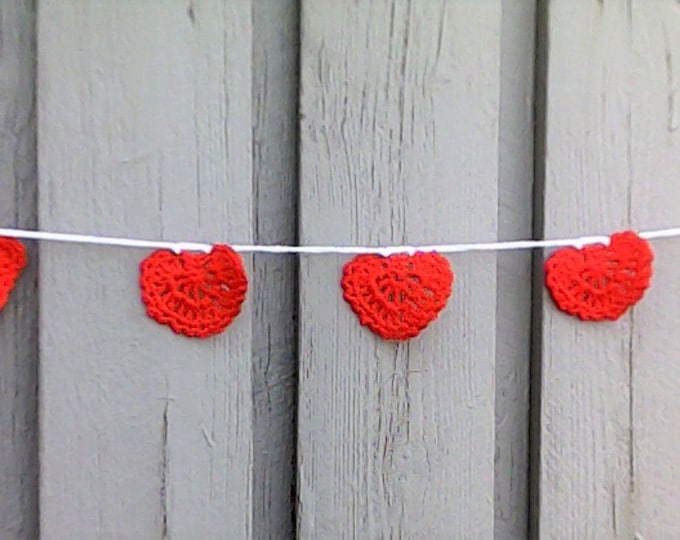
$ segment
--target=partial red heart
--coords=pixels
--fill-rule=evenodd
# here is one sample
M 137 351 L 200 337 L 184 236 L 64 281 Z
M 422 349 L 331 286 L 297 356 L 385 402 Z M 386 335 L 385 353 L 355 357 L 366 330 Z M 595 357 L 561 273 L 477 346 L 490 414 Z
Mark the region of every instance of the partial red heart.
M 454 276 L 447 259 L 437 253 L 426 253 L 418 252 L 413 255 L 396 254 L 385 257 L 378 255 L 359 255 L 345 265 L 341 282 L 344 298 L 359 318 L 361 324 L 368 327 L 373 332 L 388 340 L 406 340 L 416 336 L 437 317 L 440 311 L 444 308 L 451 293 Z
M 25 267 L 27 263 L 26 251 L 22 243 L 15 239 L 2 237 L 0 240 L 0 310 L 4 308 L 8 301 L 10 293 L 14 287 L 21 272 Z
M 209 254 L 184 252 L 179 254 L 166 250 L 156 251 L 143 260 L 140 266 L 140 282 L 142 297 L 148 316 L 163 324 L 169 325 L 174 332 L 191 337 L 205 338 L 222 332 L 239 314 L 247 292 L 247 278 L 241 259 L 238 254 L 226 245 L 215 245 Z
M 652 274 L 653 253 L 648 243 L 631 230 L 611 235 L 609 246 L 601 244 L 586 246 L 580 249 L 572 247 L 563 248 L 555 252 L 545 263 L 545 281 L 555 303 L 563 311 L 584 320 L 597 321 L 618 319 L 631 307 L 640 301 L 649 285 Z

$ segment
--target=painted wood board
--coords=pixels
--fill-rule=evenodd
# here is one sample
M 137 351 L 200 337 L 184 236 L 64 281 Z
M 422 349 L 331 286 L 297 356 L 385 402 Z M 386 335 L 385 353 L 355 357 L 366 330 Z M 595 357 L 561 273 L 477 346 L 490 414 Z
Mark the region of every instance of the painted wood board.
M 494 538 L 499 540 L 527 538 L 528 521 L 529 415 L 529 382 L 532 280 L 531 253 L 527 251 L 499 253 L 497 259 L 496 353 L 495 510 Z M 498 235 L 499 240 L 513 240 L 532 237 L 533 202 L 534 134 L 533 112 L 536 6 L 534 1 L 502 2 L 500 77 Z
M 242 313 L 224 335 L 206 340 L 183 339 L 146 317 L 139 297 L 137 264 L 149 252 L 122 248 L 45 244 L 41 246 L 40 306 L 41 532 L 47 538 L 217 538 L 229 531 L 240 538 L 250 538 L 252 469 L 251 306 L 248 300 Z M 40 225 L 44 229 L 167 239 L 252 242 L 251 117 L 251 2 L 118 2 L 99 5 L 75 0 L 43 0 L 38 7 L 38 111 Z
M 38 264 L 36 245 L 27 243 L 29 266 L 25 269 L 6 306 L 0 313 L 0 537 L 9 540 L 21 540 L 38 536 L 38 442 L 37 438 L 38 300 L 36 288 Z M 25 0 L 12 0 L 0 3 L 0 224 L 4 227 L 35 228 L 37 219 L 34 85 L 35 75 L 35 23 L 32 2 Z
M 255 254 L 253 258 L 252 284 L 253 308 L 253 530 L 253 538 L 292 538 L 294 533 L 297 372 L 296 340 L 297 282 L 297 257 L 288 255 Z M 299 20 L 298 2 L 293 0 L 259 0 L 253 3 L 253 136 L 254 240 L 261 244 L 297 244 L 297 131 Z
M 674 384 L 679 378 L 673 337 L 679 314 L 672 271 L 680 252 L 671 241 L 659 243 L 653 288 L 641 304 L 615 323 L 584 324 L 557 311 L 544 292 L 542 335 L 542 367 L 539 495 L 539 534 L 541 538 L 671 538 L 680 525 L 674 503 L 678 495 L 676 444 L 677 400 Z M 645 229 L 673 225 L 677 212 L 678 183 L 675 179 L 678 162 L 675 99 L 677 83 L 673 67 L 680 48 L 677 36 L 680 18 L 676 1 L 579 3 L 552 0 L 547 13 L 547 102 L 545 110 L 545 168 L 543 230 L 546 237 L 609 233 L 626 228 Z
M 345 245 L 492 240 L 498 235 L 499 117 L 501 2 L 356 2 L 303 1 L 301 59 L 301 242 Z M 449 306 L 422 336 L 406 344 L 385 343 L 361 326 L 342 299 L 338 284 L 345 257 L 306 257 L 301 260 L 298 504 L 298 532 L 302 538 L 354 537 L 455 538 L 493 538 L 494 524 L 495 386 L 497 256 L 490 253 L 450 258 L 458 277 Z
M 632 415 L 631 430 L 631 485 L 633 492 L 634 532 L 639 539 L 670 538 L 677 536 L 680 526 L 680 515 L 677 510 L 680 497 L 680 398 L 678 391 L 680 384 L 680 281 L 678 277 L 680 258 L 680 238 L 653 242 L 655 252 L 654 275 L 651 288 L 632 316 L 634 326 L 631 338 L 632 386 L 630 409 Z M 658 0 L 653 2 L 634 1 L 630 15 L 630 85 L 629 130 L 630 159 L 627 163 L 632 181 L 629 189 L 631 220 L 636 227 L 651 229 L 677 226 L 680 220 L 680 11 L 678 3 L 670 0 Z

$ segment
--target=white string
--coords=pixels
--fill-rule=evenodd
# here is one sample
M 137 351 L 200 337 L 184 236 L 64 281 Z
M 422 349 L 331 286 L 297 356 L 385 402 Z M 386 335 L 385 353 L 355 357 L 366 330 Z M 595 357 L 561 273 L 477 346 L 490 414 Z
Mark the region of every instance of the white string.
M 456 253 L 480 251 L 501 251 L 574 246 L 579 248 L 591 244 L 608 244 L 610 237 L 601 235 L 549 240 L 523 240 L 482 243 L 468 243 L 433 245 L 400 245 L 379 247 L 361 246 L 299 246 L 277 245 L 230 245 L 235 251 L 245 253 L 300 254 L 372 254 L 389 255 L 397 253 L 408 253 L 436 251 L 440 253 Z M 0 228 L 0 236 L 17 238 L 59 242 L 171 250 L 177 253 L 184 251 L 200 251 L 208 253 L 212 250 L 212 244 L 191 242 L 176 242 L 90 235 L 61 233 L 7 228 Z M 680 236 L 680 227 L 639 232 L 639 237 L 646 239 L 654 239 L 676 237 Z

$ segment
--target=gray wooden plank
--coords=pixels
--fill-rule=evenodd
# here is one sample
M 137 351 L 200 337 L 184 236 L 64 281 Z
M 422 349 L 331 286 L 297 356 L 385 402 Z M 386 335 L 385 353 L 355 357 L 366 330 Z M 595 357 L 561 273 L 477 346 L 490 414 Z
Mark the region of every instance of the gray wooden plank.
M 297 364 L 296 350 L 297 258 L 289 256 L 255 255 L 253 259 L 253 438 L 253 537 L 258 538 L 293 538 L 295 528 L 294 509 L 295 491 L 295 427 Z M 299 6 L 297 0 L 260 0 L 253 3 L 253 158 L 255 221 L 255 241 L 262 244 L 295 244 L 297 240 L 297 129 L 299 22 Z
M 0 537 L 9 540 L 38 538 L 38 484 L 37 392 L 38 346 L 36 282 L 38 263 L 34 245 L 27 245 L 30 264 L 24 271 L 11 296 L 10 301 L 0 314 Z M 33 1 L 27 0 L 11 0 L 0 4 L 0 194 L 0 222 L 7 227 L 35 228 L 37 220 L 34 93 L 35 87 L 35 22 Z
M 531 324 L 531 254 L 527 251 L 499 253 L 497 267 L 496 373 L 495 538 L 499 540 L 527 538 L 528 514 L 529 369 Z M 530 238 L 532 234 L 533 160 L 533 99 L 536 1 L 528 0 L 520 2 L 502 2 L 501 55 L 500 78 L 498 239 L 503 240 Z
M 301 58 L 301 239 L 303 243 L 365 244 L 410 243 L 490 240 L 498 234 L 498 187 L 501 1 L 359 2 L 328 0 L 303 2 Z M 298 513 L 299 535 L 304 538 L 491 538 L 494 530 L 495 387 L 496 254 L 451 257 L 458 278 L 448 307 L 421 337 L 401 346 L 382 341 L 360 325 L 341 297 L 338 281 L 345 256 L 301 259 Z
M 630 443 L 631 357 L 632 316 L 628 314 L 615 323 L 585 323 L 556 310 L 544 289 L 543 302 L 540 428 L 539 517 L 538 533 L 541 538 L 634 538 Z M 576 3 L 565 0 L 551 0 L 547 16 L 547 100 L 545 108 L 545 169 L 543 207 L 543 234 L 548 238 L 585 234 L 603 234 L 642 224 L 632 218 L 629 194 L 633 178 L 631 136 L 630 60 L 637 54 L 631 48 L 631 2 L 594 2 Z
M 146 251 L 88 246 L 42 244 L 41 249 L 40 339 L 41 361 L 41 527 L 44 538 L 249 538 L 251 526 L 252 412 L 250 303 L 224 335 L 204 341 L 180 337 L 146 317 L 139 297 L 137 266 Z M 117 235 L 238 242 L 252 242 L 251 121 L 251 2 L 110 2 L 98 4 L 76 0 L 43 0 L 38 11 L 40 225 L 47 229 Z
M 680 398 L 678 391 L 680 384 L 680 281 L 677 276 L 680 257 L 680 239 L 654 242 L 655 258 L 652 286 L 633 314 L 634 326 L 631 345 L 632 387 L 630 410 L 632 415 L 631 426 L 633 509 L 637 539 L 675 538 L 680 530 L 680 515 L 677 510 L 680 497 L 680 431 Z M 631 172 L 630 209 L 632 223 L 642 228 L 665 228 L 679 224 L 678 205 L 680 198 L 680 73 L 680 12 L 676 1 L 656 0 L 652 2 L 633 2 L 630 17 L 630 100 L 628 137 L 630 146 L 628 166 Z

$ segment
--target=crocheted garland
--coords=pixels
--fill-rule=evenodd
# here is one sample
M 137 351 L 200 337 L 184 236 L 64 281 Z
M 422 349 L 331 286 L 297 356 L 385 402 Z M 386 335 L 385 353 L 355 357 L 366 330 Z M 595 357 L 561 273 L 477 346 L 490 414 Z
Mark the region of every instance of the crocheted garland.
M 208 337 L 222 332 L 239 314 L 247 292 L 248 280 L 239 255 L 227 245 L 215 245 L 209 254 L 160 250 L 154 252 L 141 262 L 139 282 L 147 315 L 176 332 L 191 337 Z M 452 291 L 454 276 L 447 259 L 435 252 L 411 254 L 395 254 L 387 257 L 375 254 L 357 256 L 344 266 L 341 282 L 343 296 L 364 326 L 385 339 L 406 340 L 415 337 L 433 321 L 445 306 Z M 632 231 L 613 233 L 609 245 L 597 244 L 580 248 L 568 247 L 557 250 L 545 263 L 545 283 L 557 307 L 566 313 L 587 321 L 616 320 L 642 299 L 651 281 L 654 255 L 648 242 Z M 15 238 L 0 237 L 0 309 L 4 308 L 20 274 L 27 263 L 25 247 Z
M 174 332 L 191 337 L 205 338 L 222 332 L 239 314 L 247 292 L 248 282 L 240 256 L 227 245 L 216 245 L 209 254 L 183 252 L 179 255 L 167 250 L 157 250 L 143 260 L 140 266 L 140 284 L 147 315 L 162 324 L 169 325 Z
M 652 274 L 653 253 L 648 243 L 632 231 L 612 234 L 609 246 L 600 244 L 587 246 L 580 249 L 570 247 L 557 250 L 545 263 L 545 281 L 555 303 L 560 310 L 586 321 L 616 320 L 641 299 L 649 285 Z
M 26 251 L 23 245 L 15 239 L 2 237 L 0 240 L 0 311 L 4 308 L 8 301 L 10 293 L 14 287 L 21 272 L 25 267 L 27 263 Z
M 377 255 L 359 255 L 345 265 L 341 282 L 344 297 L 358 317 L 361 324 L 368 327 L 371 331 L 388 340 L 406 340 L 416 336 L 437 317 L 440 311 L 444 308 L 451 293 L 454 277 L 447 259 L 437 253 L 426 253 L 418 252 L 413 255 L 395 254 L 388 257 Z

